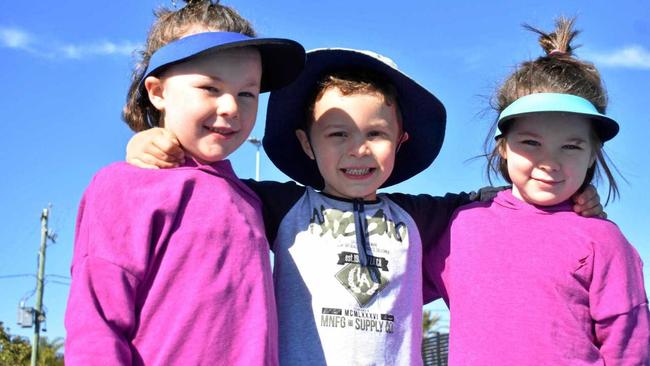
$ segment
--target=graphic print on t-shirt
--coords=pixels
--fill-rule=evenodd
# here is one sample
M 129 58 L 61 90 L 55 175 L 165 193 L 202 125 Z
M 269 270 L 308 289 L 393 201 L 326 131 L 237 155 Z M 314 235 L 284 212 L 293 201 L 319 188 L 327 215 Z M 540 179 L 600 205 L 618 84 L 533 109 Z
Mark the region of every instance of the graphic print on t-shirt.
M 322 308 L 320 327 L 337 328 L 348 328 L 367 332 L 386 333 L 394 333 L 395 321 L 394 316 L 390 314 L 376 313 L 369 312 L 366 310 L 358 309 Z
M 354 298 L 360 306 L 364 307 L 384 289 L 388 284 L 389 261 L 378 254 L 390 254 L 390 246 L 380 244 L 384 242 L 396 241 L 401 243 L 406 229 L 404 223 L 396 223 L 386 217 L 383 210 L 379 209 L 371 216 L 367 217 L 367 236 L 370 242 L 372 253 L 366 253 L 368 257 L 368 267 L 361 266 L 359 259 L 359 255 L 356 251 L 355 225 L 353 212 L 330 208 L 326 209 L 322 206 L 313 209 L 310 221 L 310 232 L 322 236 L 329 234 L 335 239 L 339 238 L 338 243 L 342 251 L 338 253 L 338 260 L 336 264 L 343 267 L 334 275 L 338 281 Z M 370 271 L 377 271 L 379 282 L 373 281 Z M 377 255 L 373 255 L 376 251 Z
M 336 264 L 344 264 L 344 267 L 335 275 L 338 280 L 350 293 L 362 307 L 364 306 L 387 285 L 388 279 L 381 274 L 381 270 L 387 271 L 387 269 L 379 268 L 374 264 L 376 261 L 387 263 L 387 259 L 369 256 L 369 267 L 364 267 L 359 264 L 358 253 L 342 252 L 339 255 L 339 262 Z M 378 272 L 379 276 L 379 283 L 374 282 L 370 274 L 370 270 L 374 270 Z

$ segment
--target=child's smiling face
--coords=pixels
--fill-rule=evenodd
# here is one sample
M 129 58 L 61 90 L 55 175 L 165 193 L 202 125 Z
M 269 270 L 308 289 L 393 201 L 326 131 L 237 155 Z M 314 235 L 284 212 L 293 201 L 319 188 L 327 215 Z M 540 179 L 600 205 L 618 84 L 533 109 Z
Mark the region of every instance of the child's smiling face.
M 343 96 L 338 88 L 328 88 L 314 106 L 314 120 L 309 131 L 309 138 L 303 130 L 296 131 L 304 151 L 310 158 L 315 159 L 325 183 L 324 192 L 338 197 L 351 199 L 360 198 L 371 200 L 376 199 L 376 191 L 389 177 L 393 170 L 396 151 L 400 141 L 405 141 L 409 136 L 401 132 L 395 103 L 387 104 L 383 95 L 376 93 L 355 93 Z
M 210 163 L 225 159 L 245 141 L 254 126 L 258 106 L 261 78 L 261 59 L 258 51 L 253 48 L 236 48 L 221 51 L 172 66 L 159 77 L 149 77 L 144 81 L 152 104 L 161 111 L 163 127 L 173 132 L 184 149 L 197 160 L 203 163 Z
M 529 203 L 545 206 L 557 204 L 569 199 L 583 184 L 587 171 L 595 162 L 595 149 L 591 136 L 591 122 L 585 117 L 573 114 L 561 113 L 535 113 L 515 120 L 507 131 L 505 147 L 500 153 L 503 159 L 507 160 L 508 174 L 513 184 L 512 194 Z

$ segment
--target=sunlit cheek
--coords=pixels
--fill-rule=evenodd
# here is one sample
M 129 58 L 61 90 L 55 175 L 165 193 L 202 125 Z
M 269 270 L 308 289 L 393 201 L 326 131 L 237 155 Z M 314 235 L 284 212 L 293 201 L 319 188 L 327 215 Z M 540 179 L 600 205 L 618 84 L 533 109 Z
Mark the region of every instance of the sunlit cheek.
M 394 161 L 390 161 L 388 164 L 384 164 L 382 168 L 383 172 L 386 174 L 391 174 L 394 168 Z
M 507 163 L 508 172 L 511 177 L 515 175 L 520 174 L 526 173 L 532 170 L 533 166 L 533 161 L 523 156 L 518 155 L 514 154 L 510 154 Z
M 385 154 L 382 160 L 381 165 L 382 165 L 384 170 L 390 173 L 393 169 L 395 164 L 396 155 L 394 151 L 395 150 L 389 150 L 393 147 L 389 145 L 387 150 L 385 150 Z
M 245 105 L 239 108 L 242 112 L 242 114 L 247 120 L 251 120 L 253 124 L 254 124 L 257 113 L 257 109 L 252 106 L 245 106 Z
M 590 158 L 588 157 L 584 157 L 586 158 L 581 159 L 573 164 L 573 168 L 574 174 L 578 179 L 578 180 L 583 181 L 590 166 Z

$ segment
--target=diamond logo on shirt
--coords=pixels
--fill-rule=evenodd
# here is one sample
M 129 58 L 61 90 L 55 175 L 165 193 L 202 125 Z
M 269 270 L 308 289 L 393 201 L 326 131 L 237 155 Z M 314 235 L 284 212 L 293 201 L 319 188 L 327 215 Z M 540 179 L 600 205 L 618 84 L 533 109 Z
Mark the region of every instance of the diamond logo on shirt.
M 388 282 L 387 277 L 386 279 L 376 267 L 371 270 L 377 270 L 380 277 L 379 284 L 373 281 L 368 267 L 363 267 L 357 263 L 347 263 L 335 276 L 342 285 L 343 285 L 362 307 L 369 303 L 378 293 L 385 288 Z

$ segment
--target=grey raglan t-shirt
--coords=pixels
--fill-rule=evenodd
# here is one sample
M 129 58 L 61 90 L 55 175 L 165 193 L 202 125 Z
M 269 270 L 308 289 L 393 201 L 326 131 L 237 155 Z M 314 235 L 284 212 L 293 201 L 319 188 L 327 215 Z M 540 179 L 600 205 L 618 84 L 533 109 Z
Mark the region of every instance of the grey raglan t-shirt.
M 460 205 L 470 202 L 469 194 L 448 195 L 443 198 L 425 195 L 379 194 L 376 201 L 366 201 L 361 205 L 366 222 L 364 233 L 368 243 L 366 250 L 368 266 L 360 264 L 354 215 L 359 215 L 359 206 L 349 200 L 339 199 L 293 183 L 247 182 L 262 199 L 267 236 L 274 252 L 274 279 L 279 325 L 279 353 L 281 365 L 421 365 L 422 311 L 422 245 L 433 245 L 446 227 L 452 212 Z M 373 278 L 369 271 L 379 274 Z

